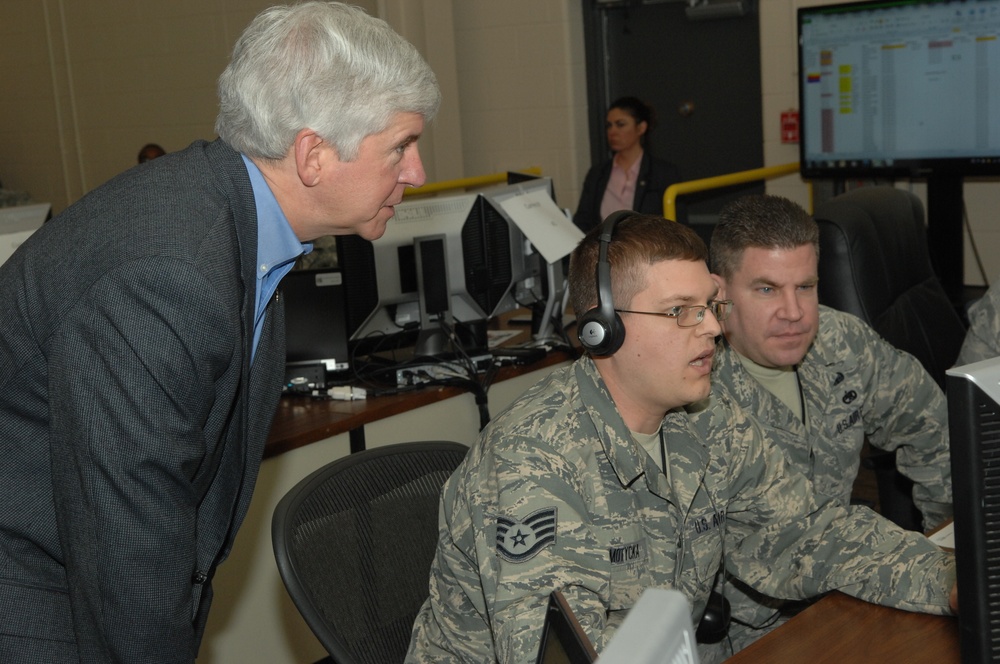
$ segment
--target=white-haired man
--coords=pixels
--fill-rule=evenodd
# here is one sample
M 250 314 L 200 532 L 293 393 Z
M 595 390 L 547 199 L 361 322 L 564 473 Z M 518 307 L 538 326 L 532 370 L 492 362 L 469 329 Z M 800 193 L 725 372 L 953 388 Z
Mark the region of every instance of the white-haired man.
M 264 10 L 244 32 L 219 83 L 218 141 L 201 142 L 131 169 L 85 196 L 33 235 L 0 270 L 0 306 L 7 314 L 0 336 L 0 439 L 5 447 L 0 469 L 0 662 L 194 662 L 211 601 L 212 574 L 228 554 L 248 506 L 284 372 L 284 328 L 277 283 L 314 239 L 332 233 L 379 238 L 406 186 L 421 186 L 425 177 L 415 143 L 440 102 L 436 78 L 416 50 L 381 21 L 340 3 L 310 2 Z

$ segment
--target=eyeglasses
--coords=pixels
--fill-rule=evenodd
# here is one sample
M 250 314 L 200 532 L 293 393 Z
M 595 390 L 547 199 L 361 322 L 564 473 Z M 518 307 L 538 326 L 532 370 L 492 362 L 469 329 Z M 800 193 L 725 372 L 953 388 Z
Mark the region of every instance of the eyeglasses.
M 615 312 L 657 316 L 675 319 L 678 326 L 682 328 L 695 327 L 704 321 L 706 310 L 710 310 L 719 322 L 725 321 L 733 309 L 733 300 L 712 300 L 706 305 L 685 305 L 675 306 L 664 312 L 651 312 L 616 309 Z

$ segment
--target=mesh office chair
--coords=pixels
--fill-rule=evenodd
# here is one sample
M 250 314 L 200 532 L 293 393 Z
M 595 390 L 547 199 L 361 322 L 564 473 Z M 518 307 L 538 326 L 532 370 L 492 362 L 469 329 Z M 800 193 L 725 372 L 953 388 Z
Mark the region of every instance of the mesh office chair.
M 859 188 L 835 197 L 820 205 L 814 215 L 820 229 L 819 298 L 821 303 L 856 315 L 866 322 L 891 344 L 915 356 L 943 389 L 946 370 L 954 364 L 965 336 L 965 326 L 934 272 L 930 261 L 922 202 L 910 192 L 886 186 Z M 906 529 L 920 530 L 921 520 L 912 500 L 912 483 L 896 470 L 894 454 L 876 452 L 870 459 L 876 473 L 881 513 Z
M 389 664 L 403 661 L 416 614 L 428 595 L 429 570 L 438 538 L 438 508 L 441 486 L 466 455 L 467 446 L 451 442 L 417 442 L 392 445 L 359 452 L 333 462 L 304 478 L 279 501 L 272 519 L 272 541 L 279 571 L 287 590 L 308 625 L 337 664 Z

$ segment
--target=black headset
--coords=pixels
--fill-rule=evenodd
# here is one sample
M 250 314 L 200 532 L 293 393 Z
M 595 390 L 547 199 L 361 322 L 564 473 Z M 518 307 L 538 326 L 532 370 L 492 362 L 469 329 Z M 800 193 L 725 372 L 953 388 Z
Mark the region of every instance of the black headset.
M 608 215 L 602 226 L 598 259 L 596 270 L 597 306 L 586 312 L 581 318 L 578 324 L 578 337 L 582 347 L 595 356 L 610 356 L 620 348 L 625 338 L 625 327 L 619 315 L 615 310 L 612 292 L 610 264 L 608 260 L 608 249 L 617 223 L 635 214 L 632 210 L 621 210 Z

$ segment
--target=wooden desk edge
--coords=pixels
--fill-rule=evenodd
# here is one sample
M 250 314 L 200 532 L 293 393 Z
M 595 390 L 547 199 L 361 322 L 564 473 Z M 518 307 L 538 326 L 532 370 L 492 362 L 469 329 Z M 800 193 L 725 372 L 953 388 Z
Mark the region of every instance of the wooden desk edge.
M 283 396 L 273 419 L 270 433 L 265 446 L 264 459 L 270 458 L 324 439 L 358 429 L 369 423 L 465 393 L 457 387 L 430 386 L 400 394 L 355 401 L 313 400 L 307 397 Z M 548 353 L 539 361 L 529 365 L 509 365 L 501 368 L 493 384 L 577 359 L 570 352 L 556 350 Z
M 881 634 L 862 634 L 870 639 L 878 638 L 891 646 L 899 631 L 924 635 L 933 635 L 939 640 L 929 643 L 925 641 L 919 653 L 920 660 L 940 664 L 961 662 L 957 616 L 914 613 L 870 603 L 838 591 L 831 591 L 815 603 L 725 661 L 732 663 L 766 661 L 776 657 L 806 656 L 815 664 L 831 661 L 818 653 L 823 644 L 812 644 L 809 636 L 836 619 L 853 612 L 854 617 L 867 623 L 881 621 L 905 628 L 894 630 L 890 627 Z M 837 662 L 852 661 L 842 653 L 826 649 Z M 953 520 L 949 518 L 927 533 L 928 537 L 948 526 Z M 854 661 L 872 661 L 862 653 Z M 806 634 L 799 633 L 790 637 L 791 630 L 800 630 Z M 904 658 L 897 661 L 917 661 Z M 946 551 L 953 551 L 947 547 L 940 547 Z
M 955 616 L 916 613 L 866 602 L 838 591 L 832 592 L 725 661 L 732 664 L 768 661 L 809 661 L 813 664 L 883 661 L 899 661 L 911 664 L 960 664 L 959 630 Z

